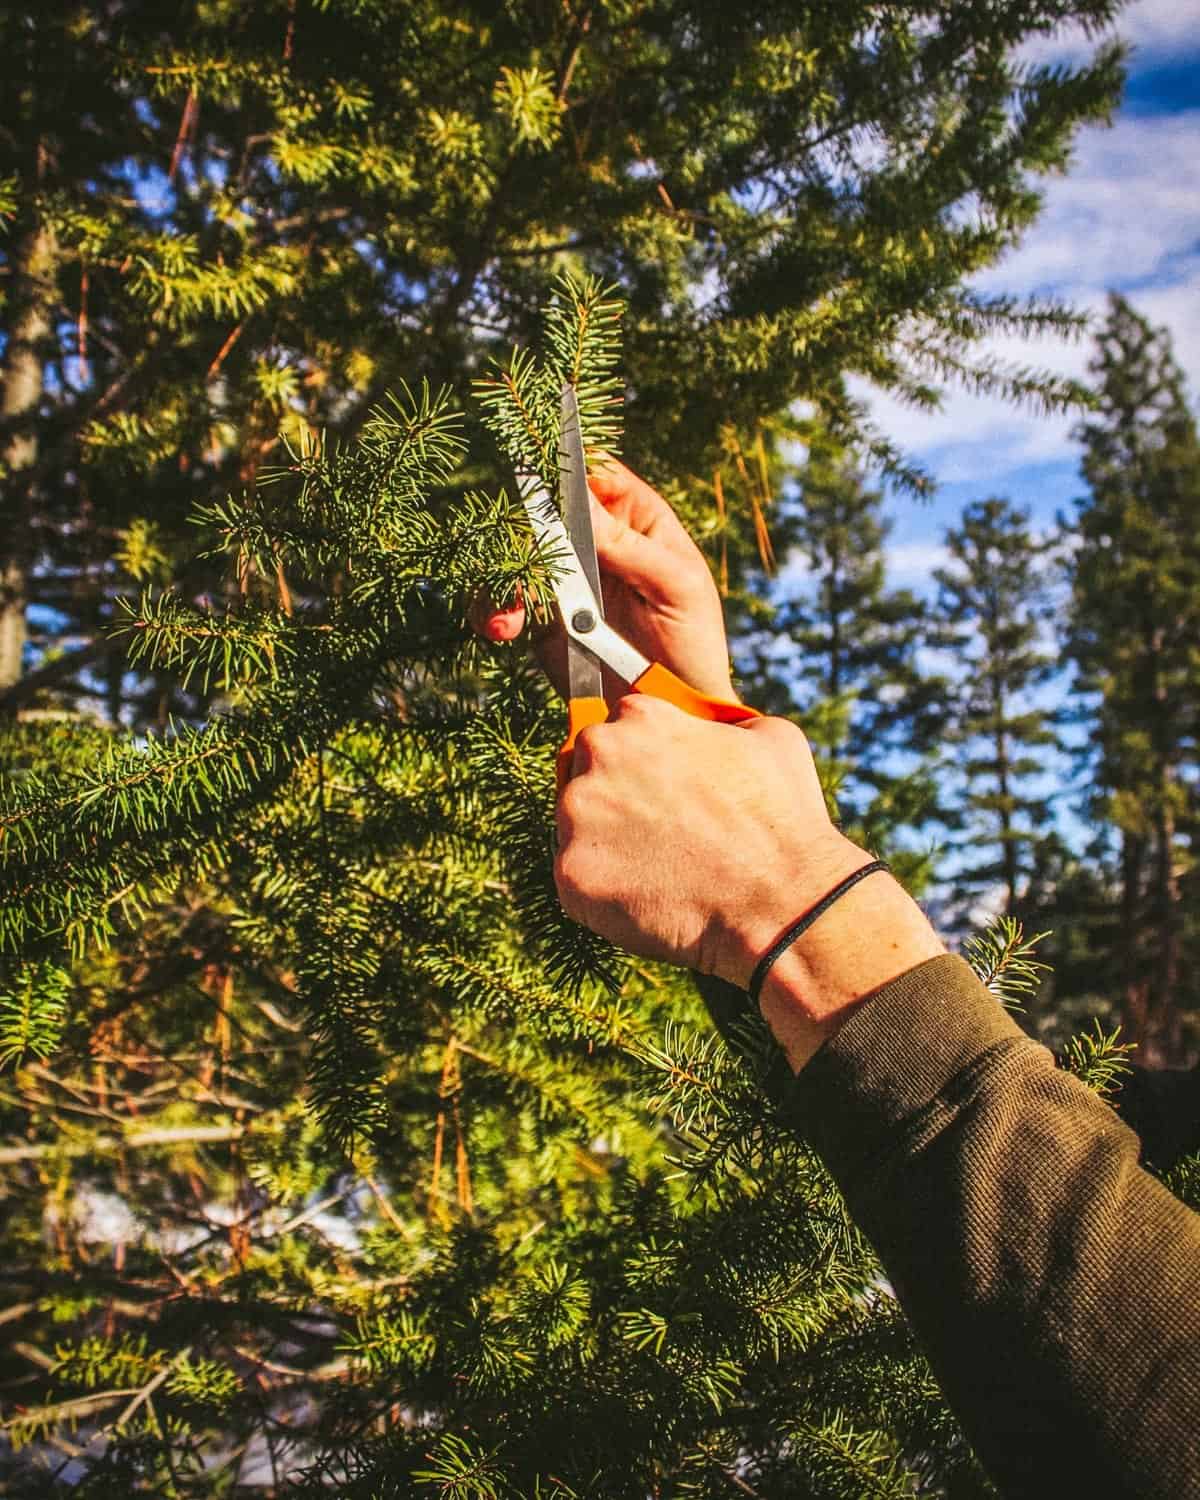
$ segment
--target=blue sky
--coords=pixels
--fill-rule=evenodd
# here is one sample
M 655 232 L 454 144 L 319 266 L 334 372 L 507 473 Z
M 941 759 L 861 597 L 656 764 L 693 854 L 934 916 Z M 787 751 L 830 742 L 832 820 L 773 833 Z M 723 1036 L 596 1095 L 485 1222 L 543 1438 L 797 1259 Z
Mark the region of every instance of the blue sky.
M 989 292 L 1054 294 L 1079 309 L 1101 316 L 1108 288 L 1120 289 L 1146 317 L 1169 328 L 1194 401 L 1200 398 L 1200 0 L 1134 0 L 1115 27 L 1133 46 L 1125 100 L 1111 128 L 1089 128 L 1079 135 L 1071 172 L 1046 184 L 1044 212 L 1019 248 L 977 282 Z M 951 391 L 939 413 L 919 414 L 877 396 L 868 398 L 879 423 L 925 465 L 939 483 L 938 496 L 928 505 L 897 496 L 889 505 L 894 524 L 889 555 L 892 582 L 920 588 L 941 556 L 940 537 L 967 501 L 999 493 L 1031 508 L 1035 522 L 1049 524 L 1079 491 L 1077 445 L 1072 438 L 1073 418 L 1049 418 L 997 401 Z M 998 341 L 995 351 L 1014 362 L 1085 375 L 1089 343 Z M 1037 58 L 1077 59 L 1089 49 L 1082 37 L 1067 32 L 1038 46 Z

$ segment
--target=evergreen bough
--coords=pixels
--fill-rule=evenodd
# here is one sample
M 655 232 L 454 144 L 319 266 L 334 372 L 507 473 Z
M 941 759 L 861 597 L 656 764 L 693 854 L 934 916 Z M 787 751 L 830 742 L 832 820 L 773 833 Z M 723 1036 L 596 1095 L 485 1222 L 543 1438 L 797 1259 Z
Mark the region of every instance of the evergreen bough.
M 10 1493 L 323 1495 L 476 1497 L 891 1496 L 988 1493 L 878 1268 L 821 1165 L 787 1127 L 763 1084 L 778 1058 L 761 1024 L 745 1019 L 725 1046 L 684 973 L 625 959 L 566 920 L 553 898 L 551 808 L 561 713 L 521 650 L 481 645 L 466 625 L 477 592 L 541 599 L 550 572 L 507 494 L 459 492 L 460 428 L 446 396 L 421 388 L 380 405 L 356 443 L 306 443 L 251 493 L 197 517 L 246 587 L 225 610 L 199 611 L 177 592 L 151 589 L 120 625 L 141 667 L 207 674 L 221 693 L 219 713 L 142 743 L 70 720 L 12 730 L 0 862 L 5 898 L 2 1048 L 22 1060 L 21 1095 L 4 1094 L 10 1256 L 0 1274 L 25 1338 L 13 1351 L 29 1371 L 4 1417 Z M 507 458 L 555 478 L 558 383 L 578 379 L 586 442 L 615 443 L 616 303 L 597 283 L 562 283 L 539 352 L 523 351 L 480 382 L 488 422 Z M 983 949 L 999 992 L 1029 973 L 1029 947 L 1014 929 Z M 1115 1039 L 1100 1036 L 1079 1063 L 1104 1084 Z M 141 1031 L 143 994 L 155 995 L 156 1036 Z M 60 1044 L 56 1070 L 36 1061 Z

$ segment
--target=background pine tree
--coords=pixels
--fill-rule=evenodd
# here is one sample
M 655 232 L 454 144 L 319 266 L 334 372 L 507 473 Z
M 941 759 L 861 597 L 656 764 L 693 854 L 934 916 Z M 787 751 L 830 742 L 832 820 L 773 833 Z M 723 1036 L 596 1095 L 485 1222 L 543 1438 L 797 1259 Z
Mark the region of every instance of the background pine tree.
M 811 743 L 846 832 L 884 851 L 910 882 L 919 884 L 930 874 L 929 837 L 923 851 L 916 841 L 936 812 L 937 790 L 929 773 L 930 715 L 939 686 L 920 670 L 918 649 L 928 634 L 927 608 L 909 591 L 887 585 L 882 491 L 869 486 L 854 455 L 820 429 L 808 432 L 806 458 L 784 482 L 771 529 L 777 550 L 787 558 L 783 575 L 770 589 L 773 608 L 764 621 L 748 620 L 738 650 L 754 700 L 770 711 L 799 715 Z M 901 826 L 907 831 L 907 847 L 894 844 L 893 836 Z
M 953 663 L 942 684 L 938 735 L 948 751 L 943 771 L 944 801 L 954 812 L 949 846 L 960 851 L 952 880 L 959 900 L 996 902 L 1007 916 L 1020 913 L 1041 845 L 1053 825 L 1046 785 L 1057 769 L 1055 714 L 1038 695 L 1059 668 L 1048 641 L 1053 585 L 1050 543 L 1031 534 L 1028 512 L 1003 499 L 993 498 L 968 504 L 958 525 L 945 534 L 950 563 L 934 571 L 938 589 L 934 638 L 939 649 Z
M 1079 502 L 1071 524 L 1074 540 L 1069 648 L 1078 668 L 1079 717 L 1088 736 L 1083 754 L 1093 792 L 1088 810 L 1097 827 L 1096 853 L 1112 855 L 1106 945 L 1121 976 L 1121 1018 L 1126 1035 L 1150 1064 L 1179 1063 L 1187 1054 L 1190 1037 L 1184 1019 L 1198 1004 L 1193 982 L 1196 933 L 1194 899 L 1184 901 L 1192 884 L 1191 833 L 1196 817 L 1197 665 L 1200 640 L 1200 441 L 1168 340 L 1122 299 L 1114 296 L 1093 364 L 1099 410 L 1083 425 L 1083 474 L 1090 490 Z

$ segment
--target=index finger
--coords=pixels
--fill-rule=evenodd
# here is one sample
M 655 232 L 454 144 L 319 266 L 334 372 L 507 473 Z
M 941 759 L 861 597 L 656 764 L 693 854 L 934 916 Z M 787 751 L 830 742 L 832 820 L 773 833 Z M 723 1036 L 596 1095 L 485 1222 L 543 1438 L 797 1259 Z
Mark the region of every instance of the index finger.
M 695 544 L 669 504 L 651 486 L 618 460 L 605 454 L 588 473 L 588 482 L 593 495 L 606 510 L 625 522 L 634 530 L 653 539 L 677 554 L 691 557 L 695 550 Z
M 503 607 L 497 607 L 485 591 L 476 595 L 472 601 L 468 613 L 469 623 L 476 633 L 493 642 L 513 641 L 523 630 L 526 620 L 526 610 L 524 601 L 519 592 L 511 603 Z

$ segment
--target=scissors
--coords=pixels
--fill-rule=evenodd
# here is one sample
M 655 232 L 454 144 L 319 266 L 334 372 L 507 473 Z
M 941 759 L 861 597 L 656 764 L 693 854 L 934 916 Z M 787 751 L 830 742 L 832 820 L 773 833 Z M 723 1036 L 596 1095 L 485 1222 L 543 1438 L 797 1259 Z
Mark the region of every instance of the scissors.
M 603 691 L 603 666 L 627 685 L 627 691 L 651 696 L 675 705 L 694 718 L 736 725 L 762 716 L 744 704 L 708 696 L 691 687 L 661 663 L 650 660 L 605 621 L 598 562 L 592 526 L 585 457 L 575 390 L 569 383 L 562 387 L 559 453 L 561 512 L 539 478 L 527 472 L 518 473 L 518 489 L 541 551 L 554 570 L 553 594 L 567 636 L 568 692 L 568 729 L 555 766 L 559 793 L 570 778 L 575 740 L 583 728 L 605 722 L 609 714 Z

